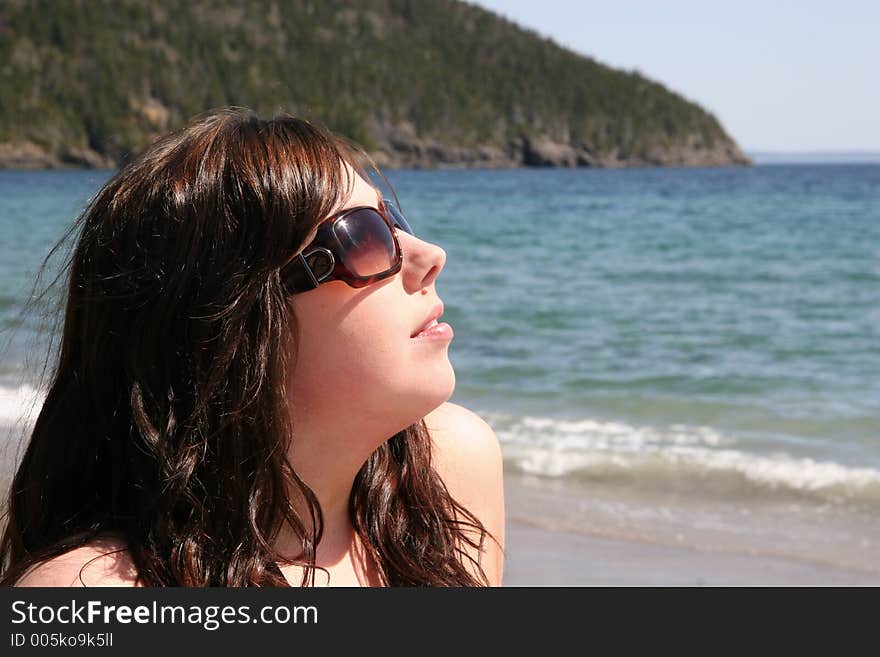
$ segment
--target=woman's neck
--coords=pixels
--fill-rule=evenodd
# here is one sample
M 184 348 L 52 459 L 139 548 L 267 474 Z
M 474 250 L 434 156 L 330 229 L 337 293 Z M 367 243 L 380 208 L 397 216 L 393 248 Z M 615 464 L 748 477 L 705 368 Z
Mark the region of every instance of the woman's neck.
M 362 422 L 359 429 L 348 422 L 346 418 L 337 418 L 333 425 L 326 417 L 323 424 L 300 418 L 289 454 L 289 459 L 293 469 L 314 494 L 320 507 L 322 520 L 322 532 L 315 556 L 315 565 L 327 569 L 331 574 L 331 586 L 336 582 L 345 582 L 349 585 L 377 585 L 378 572 L 357 536 L 349 512 L 351 494 L 355 479 L 362 466 L 379 445 L 393 433 L 382 435 L 386 429 L 379 425 L 371 427 Z M 289 559 L 301 560 L 303 540 L 286 524 L 274 545 L 280 555 Z M 291 503 L 310 537 L 313 529 L 310 510 L 298 486 L 290 494 Z M 301 569 L 282 567 L 282 571 L 293 585 L 302 581 Z M 319 570 L 315 576 L 315 585 L 322 585 L 322 575 Z

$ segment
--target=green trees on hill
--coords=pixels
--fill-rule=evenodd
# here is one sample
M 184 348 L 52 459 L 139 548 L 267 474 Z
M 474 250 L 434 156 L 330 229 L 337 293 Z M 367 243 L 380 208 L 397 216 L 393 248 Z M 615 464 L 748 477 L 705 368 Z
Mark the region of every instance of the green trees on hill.
M 17 1 L 0 5 L 0 143 L 32 142 L 52 151 L 76 145 L 116 158 L 147 143 L 158 133 L 181 124 L 190 116 L 208 108 L 230 104 L 249 106 L 270 115 L 281 109 L 311 117 L 373 149 L 396 127 L 405 126 L 417 136 L 456 146 L 503 145 L 524 137 L 544 137 L 563 144 L 578 144 L 599 155 L 615 151 L 623 158 L 686 143 L 708 148 L 730 141 L 714 117 L 661 86 L 634 73 L 619 72 L 564 49 L 483 9 L 453 0 L 255 0 L 235 6 L 216 1 L 89 0 Z

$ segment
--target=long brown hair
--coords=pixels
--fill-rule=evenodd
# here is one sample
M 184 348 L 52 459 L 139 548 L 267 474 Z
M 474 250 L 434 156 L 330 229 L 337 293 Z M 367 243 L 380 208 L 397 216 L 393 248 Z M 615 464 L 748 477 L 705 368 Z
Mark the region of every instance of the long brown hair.
M 76 244 L 66 270 L 67 293 L 59 351 L 43 405 L 11 487 L 0 552 L 1 584 L 12 584 L 32 566 L 108 534 L 124 538 L 140 583 L 151 585 L 286 586 L 272 542 L 286 525 L 302 540 L 303 585 L 314 584 L 315 551 L 324 527 L 318 499 L 292 468 L 286 455 L 296 429 L 286 411 L 291 334 L 296 344 L 297 325 L 278 271 L 343 197 L 342 160 L 364 175 L 361 150 L 321 127 L 285 114 L 266 121 L 249 110 L 229 108 L 202 115 L 129 161 L 103 187 L 75 223 Z M 468 548 L 482 549 L 487 533 L 481 522 L 453 499 L 431 465 L 431 440 L 423 420 L 390 437 L 369 458 L 356 477 L 348 509 L 356 531 L 387 585 L 481 585 L 489 582 Z M 296 512 L 305 505 L 308 518 Z

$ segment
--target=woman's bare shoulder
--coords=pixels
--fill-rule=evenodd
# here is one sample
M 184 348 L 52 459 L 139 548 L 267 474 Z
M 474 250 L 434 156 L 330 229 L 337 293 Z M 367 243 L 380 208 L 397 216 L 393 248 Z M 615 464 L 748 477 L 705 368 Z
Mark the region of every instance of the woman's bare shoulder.
M 137 573 L 124 542 L 116 538 L 103 537 L 94 540 L 83 546 L 79 547 L 40 563 L 30 569 L 15 585 L 19 587 L 125 587 L 136 586 Z
M 504 511 L 503 465 L 501 448 L 497 436 L 489 424 L 473 411 L 447 401 L 424 418 L 433 443 L 434 466 L 453 498 L 477 517 L 500 545 L 488 538 L 484 551 L 484 569 L 493 584 L 500 585 L 503 571 Z
M 438 465 L 444 467 L 450 475 L 473 475 L 473 468 L 486 468 L 493 469 L 501 465 L 501 448 L 497 437 L 490 425 L 477 414 L 462 406 L 447 401 L 424 418 L 434 446 L 434 454 Z

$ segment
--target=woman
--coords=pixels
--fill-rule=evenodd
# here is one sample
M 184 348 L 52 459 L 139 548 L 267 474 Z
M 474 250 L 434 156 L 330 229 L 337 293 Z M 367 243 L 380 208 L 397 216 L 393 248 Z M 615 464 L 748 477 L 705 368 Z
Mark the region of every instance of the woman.
M 472 412 L 447 402 L 456 381 L 447 354 L 452 328 L 436 321 L 444 311 L 434 284 L 445 263 L 445 251 L 416 237 L 399 211 L 372 186 L 358 159 L 364 153 L 320 128 L 287 115 L 264 121 L 248 110 L 229 109 L 203 115 L 126 164 L 98 193 L 75 225 L 79 236 L 69 264 L 69 284 L 58 364 L 10 493 L 7 525 L 0 547 L 6 585 L 500 585 L 502 576 L 503 502 L 500 449 L 491 428 Z

